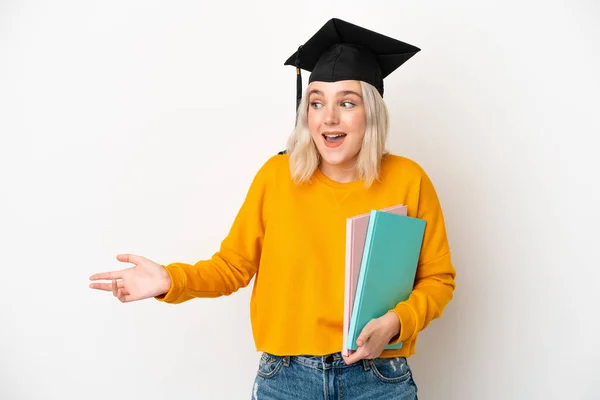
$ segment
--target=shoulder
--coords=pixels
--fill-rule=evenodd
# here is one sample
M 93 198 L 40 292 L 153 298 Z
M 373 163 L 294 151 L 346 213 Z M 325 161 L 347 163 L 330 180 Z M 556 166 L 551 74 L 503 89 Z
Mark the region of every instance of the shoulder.
M 274 178 L 279 178 L 286 175 L 289 176 L 289 158 L 287 154 L 283 153 L 279 153 L 272 156 L 263 162 L 256 175 L 255 180 L 260 181 L 266 184 Z
M 385 177 L 389 177 L 392 179 L 403 178 L 401 179 L 411 181 L 414 180 L 419 181 L 427 175 L 423 167 L 416 161 L 405 156 L 389 153 L 384 156 L 381 166 L 382 168 L 382 173 Z
M 261 169 L 270 172 L 276 173 L 282 170 L 289 170 L 289 156 L 285 153 L 279 153 L 272 156 L 267 159 L 262 166 Z
M 436 192 L 433 182 L 428 174 L 422 166 L 416 161 L 407 157 L 393 154 L 387 154 L 382 161 L 381 176 L 381 183 L 386 186 L 399 187 L 407 193 L 413 193 L 421 198 L 436 197 Z

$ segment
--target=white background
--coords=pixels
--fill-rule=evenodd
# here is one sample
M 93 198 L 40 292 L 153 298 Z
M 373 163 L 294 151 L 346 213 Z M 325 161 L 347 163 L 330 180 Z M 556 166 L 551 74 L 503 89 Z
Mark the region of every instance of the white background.
M 0 305 L 0 399 L 249 399 L 257 363 L 249 324 L 248 287 L 229 297 L 168 306 L 152 300 L 122 305 L 108 293 L 88 289 L 90 274 L 125 267 L 114 258 L 119 253 L 137 253 L 160 263 L 196 261 L 213 255 L 229 228 L 256 171 L 268 157 L 282 149 L 294 123 L 295 71 L 282 63 L 329 18 L 336 16 L 416 45 L 424 50 L 386 80 L 386 99 L 391 115 L 390 150 L 417 160 L 432 177 L 443 205 L 457 272 L 457 293 L 443 316 L 421 334 L 415 357 L 410 358 L 421 399 L 599 399 L 599 213 L 600 7 L 595 1 L 412 1 L 326 2 L 248 1 L 232 2 L 170 1 L 0 1 L 0 243 L 2 267 Z

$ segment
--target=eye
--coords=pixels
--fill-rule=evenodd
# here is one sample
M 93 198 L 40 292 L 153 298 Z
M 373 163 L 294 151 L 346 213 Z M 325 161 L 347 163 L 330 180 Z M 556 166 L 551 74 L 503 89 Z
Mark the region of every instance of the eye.
M 322 107 L 322 104 L 318 102 L 311 102 L 311 107 L 316 108 L 314 109 L 318 109 Z
M 354 107 L 355 104 L 349 101 L 345 101 L 341 103 L 342 105 L 342 107 L 346 108 L 350 108 Z

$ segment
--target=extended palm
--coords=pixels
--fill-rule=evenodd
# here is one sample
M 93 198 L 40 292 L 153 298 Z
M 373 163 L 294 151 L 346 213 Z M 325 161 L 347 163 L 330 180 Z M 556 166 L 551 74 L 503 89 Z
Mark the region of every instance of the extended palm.
M 133 263 L 133 267 L 115 271 L 99 273 L 90 276 L 90 280 L 94 281 L 103 280 L 110 280 L 110 283 L 91 283 L 89 287 L 96 289 L 110 291 L 122 302 L 126 302 L 144 299 L 167 293 L 171 285 L 170 278 L 165 269 L 160 265 L 150 260 L 143 257 L 129 254 L 121 254 L 116 257 L 118 261 Z

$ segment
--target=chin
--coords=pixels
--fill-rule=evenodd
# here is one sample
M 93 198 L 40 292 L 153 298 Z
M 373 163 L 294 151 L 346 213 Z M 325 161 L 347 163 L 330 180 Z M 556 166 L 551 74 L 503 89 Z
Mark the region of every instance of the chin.
M 338 147 L 329 147 L 321 143 L 317 144 L 317 150 L 321 158 L 322 162 L 334 166 L 345 166 L 349 163 L 355 161 L 356 158 L 360 149 L 355 149 L 352 143 L 347 142 Z
M 322 161 L 330 165 L 334 165 L 334 166 L 347 164 L 349 162 L 354 158 L 349 155 L 341 153 L 329 152 L 326 150 L 320 153 Z

